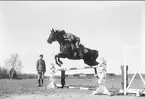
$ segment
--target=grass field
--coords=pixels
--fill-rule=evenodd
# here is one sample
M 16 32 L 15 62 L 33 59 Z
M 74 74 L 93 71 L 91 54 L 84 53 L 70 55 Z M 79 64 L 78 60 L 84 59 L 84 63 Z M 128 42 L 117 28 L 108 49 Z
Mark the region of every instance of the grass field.
M 36 87 L 38 86 L 37 81 L 37 79 L 32 79 L 18 80 L 2 79 L 0 79 L 0 98 L 8 97 L 14 95 L 20 95 L 24 94 L 26 95 L 30 94 L 28 95 L 34 94 L 32 95 L 37 94 L 47 94 L 62 93 L 68 92 L 68 90 L 73 93 L 74 91 L 71 89 L 65 89 L 67 88 L 61 89 L 51 90 L 47 89 L 44 87 Z M 67 77 L 66 82 L 66 84 L 70 85 L 81 86 L 86 86 L 97 87 L 97 80 L 96 78 L 88 79 L 68 79 Z M 114 78 L 111 78 L 107 79 L 105 84 L 107 88 L 111 91 L 116 91 L 120 89 L 121 89 L 121 79 Z M 131 87 L 134 88 L 142 88 L 144 87 L 143 84 L 140 79 L 135 79 Z M 45 87 L 48 83 L 48 79 L 46 77 L 44 84 Z M 60 79 L 58 79 L 57 78 L 56 83 L 59 83 L 60 81 Z M 79 90 L 75 90 L 75 92 L 80 92 Z

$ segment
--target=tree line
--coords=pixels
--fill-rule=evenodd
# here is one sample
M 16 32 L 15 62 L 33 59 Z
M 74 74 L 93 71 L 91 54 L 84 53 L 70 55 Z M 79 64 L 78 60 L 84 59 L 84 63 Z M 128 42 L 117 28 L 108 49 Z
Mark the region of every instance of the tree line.
M 12 79 L 27 79 L 32 78 L 30 79 L 34 78 L 37 78 L 37 75 L 35 74 L 31 74 L 21 73 L 22 68 L 23 66 L 18 54 L 16 52 L 15 54 L 11 54 L 10 57 L 5 60 L 5 62 L 4 67 L 0 67 L 0 79 L 9 79 L 7 78 Z

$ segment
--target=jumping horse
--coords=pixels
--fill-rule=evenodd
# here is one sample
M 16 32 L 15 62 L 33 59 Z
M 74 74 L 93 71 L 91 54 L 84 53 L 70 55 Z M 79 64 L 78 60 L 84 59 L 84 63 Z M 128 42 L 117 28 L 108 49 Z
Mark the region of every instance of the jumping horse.
M 80 50 L 82 50 L 83 54 L 83 58 L 82 56 L 81 58 L 79 52 L 75 49 L 72 48 L 70 42 L 67 42 L 64 37 L 65 33 L 64 30 L 56 30 L 52 29 L 51 31 L 50 29 L 51 33 L 47 41 L 50 44 L 52 44 L 52 42 L 57 41 L 59 43 L 60 47 L 60 54 L 59 52 L 56 56 L 55 54 L 55 61 L 57 65 L 61 67 L 61 65 L 64 63 L 59 59 L 62 58 L 67 58 L 73 60 L 78 60 L 82 59 L 84 62 L 86 64 L 90 66 L 95 66 L 99 64 L 96 60 L 98 58 L 99 54 L 97 50 L 93 50 L 89 48 L 84 47 L 81 43 L 79 46 Z M 96 68 L 94 68 L 95 72 L 96 75 L 97 73 L 97 72 Z M 74 53 L 77 53 L 76 57 L 75 55 L 74 57 Z

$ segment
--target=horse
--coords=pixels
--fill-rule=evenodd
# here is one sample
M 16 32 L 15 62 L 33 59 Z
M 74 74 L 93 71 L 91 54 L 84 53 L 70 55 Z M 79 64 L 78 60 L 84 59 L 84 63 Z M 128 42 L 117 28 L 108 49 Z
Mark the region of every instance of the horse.
M 60 54 L 59 52 L 56 56 L 55 54 L 55 61 L 57 65 L 61 67 L 61 65 L 64 63 L 59 59 L 62 58 L 67 58 L 73 60 L 78 60 L 83 59 L 84 63 L 90 66 L 95 66 L 99 64 L 96 60 L 98 58 L 99 54 L 97 50 L 95 50 L 88 48 L 84 47 L 84 45 L 80 44 L 79 47 L 83 52 L 83 57 L 80 57 L 80 55 L 78 51 L 76 50 L 78 49 L 74 49 L 71 47 L 71 43 L 66 41 L 65 42 L 64 36 L 66 32 L 63 31 L 65 30 L 55 30 L 54 29 L 50 30 L 51 32 L 47 41 L 49 44 L 53 44 L 51 43 L 57 41 L 59 43 L 60 47 Z M 95 72 L 96 75 L 97 73 L 97 72 L 96 68 L 94 68 Z M 74 56 L 74 54 L 75 53 L 78 55 Z

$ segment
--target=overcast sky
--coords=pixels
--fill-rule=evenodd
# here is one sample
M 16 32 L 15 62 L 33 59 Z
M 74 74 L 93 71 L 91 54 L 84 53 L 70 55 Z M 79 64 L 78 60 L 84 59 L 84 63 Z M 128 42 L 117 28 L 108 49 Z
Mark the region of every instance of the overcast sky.
M 124 50 L 125 46 L 135 49 L 140 49 L 135 51 L 127 51 L 127 63 L 129 67 L 130 72 L 134 72 L 139 67 L 145 74 L 145 64 L 143 64 L 145 53 L 144 54 L 145 46 L 144 48 L 145 36 L 144 34 L 145 30 L 145 8 L 142 6 L 145 6 L 145 2 L 141 1 L 137 2 L 137 1 L 102 1 L 59 1 L 21 1 L 17 2 L 11 1 L 8 2 L 0 1 L 0 65 L 4 67 L 4 60 L 9 58 L 10 54 L 18 53 L 22 61 L 23 67 L 22 72 L 32 73 L 36 73 L 36 62 L 39 58 L 39 54 L 43 53 L 47 66 L 49 69 L 50 63 L 54 62 L 54 55 L 59 52 L 59 47 L 58 43 L 47 44 L 47 40 L 50 33 L 50 29 L 63 29 L 67 32 L 72 33 L 80 37 L 82 44 L 87 47 L 98 50 L 101 57 L 104 57 L 107 61 L 107 66 L 108 72 L 120 73 L 120 66 L 124 64 Z M 86 66 L 82 60 L 75 60 L 61 59 L 64 63 L 63 67 L 82 67 Z

